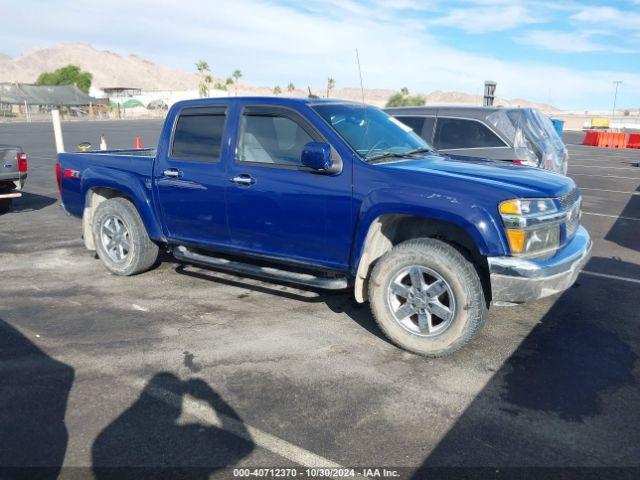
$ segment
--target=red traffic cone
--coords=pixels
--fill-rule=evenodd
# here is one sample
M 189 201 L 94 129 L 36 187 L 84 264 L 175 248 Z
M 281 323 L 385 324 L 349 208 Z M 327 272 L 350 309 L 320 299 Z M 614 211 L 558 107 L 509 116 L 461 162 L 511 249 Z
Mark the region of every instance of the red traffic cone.
M 140 135 L 135 138 L 135 149 L 141 149 L 142 147 L 142 143 Z

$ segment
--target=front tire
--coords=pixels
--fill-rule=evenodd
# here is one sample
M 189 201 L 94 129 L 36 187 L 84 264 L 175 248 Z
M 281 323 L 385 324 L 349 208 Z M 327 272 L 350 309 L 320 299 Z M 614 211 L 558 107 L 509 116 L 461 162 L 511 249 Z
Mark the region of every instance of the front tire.
M 457 250 L 449 244 L 436 239 L 424 238 L 403 242 L 384 255 L 376 264 L 371 275 L 369 286 L 371 308 L 379 327 L 391 341 L 402 348 L 425 356 L 436 357 L 447 355 L 459 350 L 477 334 L 485 322 L 487 308 L 482 283 L 474 266 Z
M 104 201 L 98 205 L 94 214 L 92 226 L 92 232 L 97 254 L 107 269 L 118 275 L 128 276 L 137 274 L 147 270 L 156 262 L 158 255 L 159 248 L 149 237 L 145 227 L 135 206 L 125 198 L 112 198 Z

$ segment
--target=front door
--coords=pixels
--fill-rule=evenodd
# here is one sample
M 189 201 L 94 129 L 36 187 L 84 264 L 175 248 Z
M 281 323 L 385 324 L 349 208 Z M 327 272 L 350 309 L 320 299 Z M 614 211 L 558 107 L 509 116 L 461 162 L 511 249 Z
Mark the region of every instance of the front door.
M 158 158 L 155 174 L 156 186 L 163 217 L 164 227 L 170 240 L 205 246 L 224 245 L 230 243 L 226 219 L 225 190 L 228 183 L 223 159 L 227 149 L 222 144 L 226 120 L 226 107 L 221 105 L 213 107 L 187 107 L 179 112 L 173 131 L 172 140 L 166 153 Z
M 247 105 L 240 112 L 235 159 L 229 160 L 228 218 L 231 241 L 236 248 L 245 252 L 296 260 L 326 267 L 343 269 L 348 267 L 351 229 L 351 169 L 346 167 L 338 174 L 326 175 L 312 171 L 301 164 L 301 154 L 305 144 L 314 141 L 325 141 L 321 134 L 301 115 L 291 109 L 267 105 Z

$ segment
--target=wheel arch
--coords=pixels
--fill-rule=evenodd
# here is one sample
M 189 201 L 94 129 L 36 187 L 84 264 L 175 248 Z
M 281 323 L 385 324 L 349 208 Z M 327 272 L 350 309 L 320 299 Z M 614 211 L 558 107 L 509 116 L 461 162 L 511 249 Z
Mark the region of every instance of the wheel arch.
M 100 204 L 106 200 L 114 198 L 122 198 L 128 200 L 137 210 L 141 218 L 149 236 L 157 239 L 164 240 L 160 227 L 150 206 L 147 202 L 143 202 L 142 209 L 136 196 L 129 191 L 113 186 L 107 186 L 96 184 L 90 186 L 86 189 L 82 220 L 82 228 L 84 244 L 87 249 L 92 251 L 96 249 L 92 233 L 92 223 L 96 209 Z
M 369 225 L 363 241 L 355 275 L 354 290 L 355 300 L 363 304 L 368 298 L 368 291 L 367 284 L 375 262 L 395 246 L 407 240 L 418 238 L 434 238 L 442 240 L 458 249 L 463 255 L 473 263 L 477 270 L 485 291 L 485 296 L 489 305 L 491 295 L 488 266 L 486 258 L 487 252 L 487 246 L 483 241 L 479 242 L 477 236 L 483 237 L 475 230 L 472 235 L 468 230 L 469 226 L 464 227 L 454 222 L 430 217 L 410 214 L 386 213 L 375 218 Z

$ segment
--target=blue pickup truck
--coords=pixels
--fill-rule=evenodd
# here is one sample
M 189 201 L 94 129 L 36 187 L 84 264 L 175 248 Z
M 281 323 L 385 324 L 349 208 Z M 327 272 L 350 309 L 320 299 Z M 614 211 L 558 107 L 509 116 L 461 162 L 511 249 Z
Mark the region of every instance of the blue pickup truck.
M 63 205 L 68 213 L 82 218 L 85 247 L 96 252 L 108 270 L 119 275 L 133 275 L 152 268 L 162 248 L 181 261 L 268 279 L 323 289 L 353 289 L 357 302 L 369 301 L 375 319 L 388 338 L 405 349 L 428 356 L 441 356 L 455 351 L 474 338 L 484 323 L 489 305 L 517 304 L 557 293 L 570 287 L 591 254 L 591 239 L 580 223 L 581 197 L 572 179 L 544 171 L 482 159 L 460 161 L 438 153 L 412 130 L 376 107 L 333 99 L 235 98 L 193 100 L 176 103 L 168 113 L 157 149 L 60 153 L 56 169 Z

